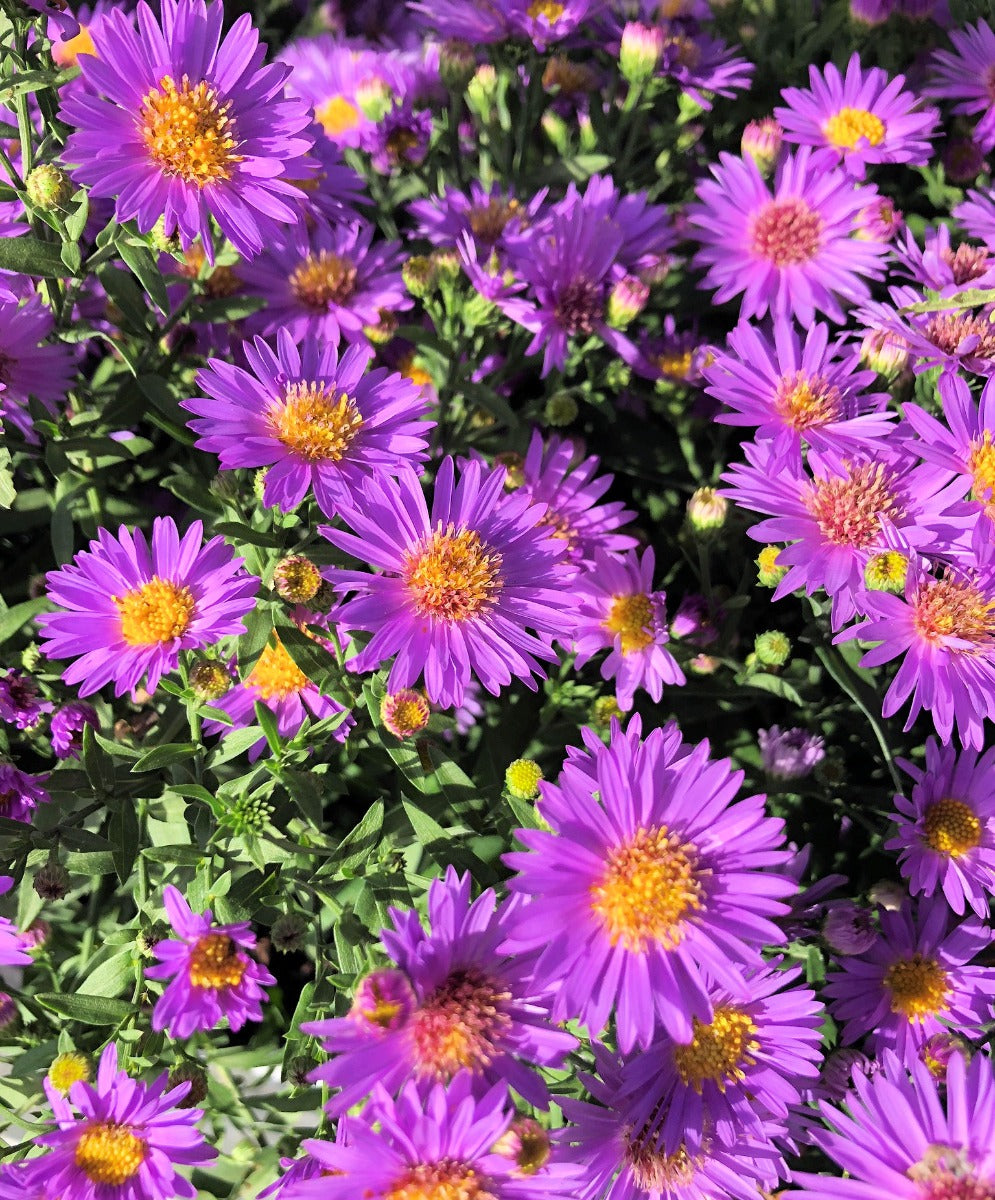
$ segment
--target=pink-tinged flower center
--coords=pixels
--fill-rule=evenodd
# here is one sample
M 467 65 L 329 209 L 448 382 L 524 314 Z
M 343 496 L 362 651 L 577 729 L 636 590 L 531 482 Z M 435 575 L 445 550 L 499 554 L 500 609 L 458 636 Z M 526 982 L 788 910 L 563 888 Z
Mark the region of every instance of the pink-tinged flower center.
M 989 359 L 995 358 L 995 326 L 984 317 L 942 312 L 930 317 L 922 330 L 926 338 L 945 354 L 954 355 L 958 353 L 969 354 L 973 357 Z M 967 339 L 977 340 L 973 348 L 961 349 Z
M 892 1013 L 901 1014 L 909 1021 L 921 1021 L 928 1017 L 936 1016 L 946 1010 L 949 990 L 947 975 L 939 961 L 917 952 L 907 958 L 896 961 L 885 972 L 883 982 L 890 995 L 890 1005 Z
M 444 528 L 440 525 L 414 551 L 409 551 L 401 574 L 416 611 L 423 616 L 449 622 L 460 622 L 476 618 L 494 603 L 503 585 L 501 574 L 502 556 L 484 544 L 475 530 L 458 529 L 451 523 Z
M 655 625 L 651 601 L 648 595 L 643 593 L 613 597 L 607 618 L 603 623 L 603 628 L 611 634 L 620 638 L 622 655 L 626 655 L 643 650 L 655 640 Z
M 927 1150 L 922 1159 L 907 1171 L 908 1177 L 919 1184 L 922 1200 L 995 1200 L 995 1177 L 982 1178 L 965 1151 L 941 1144 L 932 1144 Z
M 822 131 L 828 142 L 838 149 L 853 150 L 863 138 L 871 147 L 879 145 L 885 137 L 886 127 L 880 118 L 866 109 L 843 107 L 823 124 Z
M 235 151 L 239 143 L 234 123 L 230 115 L 231 101 L 221 102 L 217 90 L 203 80 L 193 86 L 185 75 L 179 87 L 171 76 L 160 78 L 159 87 L 151 89 L 143 98 L 139 115 L 139 130 L 150 156 L 165 175 L 177 177 L 200 188 L 230 179 L 233 166 L 243 160 Z
M 357 266 L 349 259 L 327 250 L 321 250 L 317 256 L 308 253 L 291 274 L 289 281 L 292 292 L 301 304 L 316 311 L 326 311 L 329 304 L 342 305 L 353 293 L 357 276 Z
M 944 798 L 929 805 L 924 813 L 924 842 L 934 851 L 956 859 L 979 846 L 982 836 L 982 825 L 980 819 L 966 803 L 950 798 Z
M 992 444 L 992 431 L 985 428 L 983 435 L 972 440 L 967 465 L 973 480 L 971 495 L 973 500 L 984 502 L 995 510 L 995 448 Z
M 912 602 L 914 627 L 919 637 L 933 644 L 940 644 L 951 638 L 970 645 L 947 647 L 962 653 L 970 653 L 989 650 L 995 640 L 995 601 L 986 598 L 972 583 L 949 577 L 929 579 L 918 587 Z
M 193 597 L 189 588 L 155 576 L 148 582 L 120 596 L 111 597 L 121 618 L 121 634 L 125 642 L 134 646 L 146 646 L 164 643 L 183 636 L 193 619 L 195 606 Z
M 847 475 L 815 481 L 803 491 L 802 500 L 826 540 L 835 544 L 848 546 L 858 549 L 868 546 L 880 532 L 882 516 L 894 521 L 904 514 L 893 489 L 893 477 L 880 462 L 856 465 L 846 464 Z
M 468 217 L 471 230 L 475 238 L 487 245 L 492 245 L 498 240 L 513 217 L 517 215 L 520 207 L 518 201 L 513 199 L 491 198 L 471 207 Z
M 644 1130 L 637 1133 L 627 1130 L 624 1136 L 625 1143 L 624 1156 L 637 1187 L 648 1193 L 669 1193 L 673 1190 L 683 1191 L 693 1180 L 698 1160 L 690 1155 L 685 1144 L 672 1154 L 663 1154 L 658 1146 L 658 1138 Z
M 410 1028 L 417 1070 L 421 1075 L 447 1080 L 462 1068 L 478 1071 L 488 1066 L 499 1051 L 498 1044 L 511 1027 L 511 1018 L 502 1005 L 512 997 L 505 988 L 475 966 L 453 971 L 412 1015 Z
M 268 701 L 272 699 L 282 700 L 293 694 L 297 694 L 310 684 L 309 678 L 300 670 L 277 636 L 275 645 L 266 645 L 246 681 L 246 686 L 255 691 L 261 700 Z
M 407 977 L 400 971 L 388 968 L 375 971 L 363 979 L 357 988 L 350 1011 L 350 1017 L 361 1024 L 372 1026 L 381 1031 L 389 1032 L 404 1026 L 415 1007 L 416 999 Z
M 674 1051 L 675 1065 L 685 1085 L 690 1084 L 699 1094 L 705 1080 L 715 1082 L 723 1091 L 727 1084 L 745 1078 L 744 1067 L 755 1063 L 753 1055 L 759 1046 L 755 1038 L 757 1027 L 748 1014 L 733 1006 L 722 1006 L 715 1009 L 711 1023 L 704 1023 L 693 1017 L 693 1038 L 690 1043 L 676 1045 Z
M 119 1186 L 128 1182 L 137 1174 L 146 1156 L 146 1143 L 134 1134 L 130 1128 L 108 1121 L 100 1121 L 89 1125 L 80 1136 L 75 1148 L 74 1157 L 75 1164 L 93 1184 Z
M 207 934 L 198 939 L 190 954 L 188 973 L 190 985 L 200 989 L 227 989 L 236 987 L 241 983 L 248 966 L 245 955 L 240 953 L 232 939 L 227 934 L 215 932 Z
M 781 377 L 778 381 L 774 398 L 774 408 L 785 424 L 798 432 L 836 420 L 840 414 L 841 396 L 839 389 L 831 384 L 821 375 L 810 375 L 800 370 Z
M 589 334 L 594 330 L 596 323 L 602 319 L 604 307 L 601 285 L 588 279 L 581 278 L 572 280 L 559 291 L 553 306 L 554 317 L 561 328 L 569 334 Z
M 325 461 L 338 462 L 343 458 L 363 424 L 363 419 L 353 397 L 343 390 L 336 397 L 334 388 L 308 381 L 287 385 L 283 399 L 270 408 L 267 419 L 277 439 L 295 455 L 309 462 Z
M 315 107 L 315 118 L 329 136 L 336 137 L 357 128 L 360 122 L 360 112 L 357 106 L 341 95 L 335 95 Z
M 641 953 L 654 946 L 672 950 L 683 940 L 687 919 L 702 907 L 703 891 L 696 848 L 691 843 L 683 843 L 664 826 L 638 831 L 628 843 L 609 851 L 603 876 L 590 888 L 592 910 L 600 919 L 612 945 L 621 944 L 628 950 Z
M 950 268 L 955 283 L 962 285 L 985 274 L 989 267 L 989 255 L 986 248 L 963 243 L 953 252 L 949 247 L 941 250 L 941 258 Z
M 385 1200 L 495 1200 L 486 1176 L 481 1176 L 473 1166 L 460 1160 L 446 1158 L 430 1164 L 420 1164 L 407 1168 L 383 1195 Z
M 407 738 L 425 729 L 430 717 L 430 706 L 425 694 L 411 689 L 402 689 L 397 692 L 385 694 L 381 703 L 381 717 L 387 729 L 398 738 Z
M 812 260 L 820 251 L 823 219 L 801 198 L 771 201 L 764 205 L 751 221 L 749 232 L 749 247 L 754 254 L 779 268 L 798 265 Z

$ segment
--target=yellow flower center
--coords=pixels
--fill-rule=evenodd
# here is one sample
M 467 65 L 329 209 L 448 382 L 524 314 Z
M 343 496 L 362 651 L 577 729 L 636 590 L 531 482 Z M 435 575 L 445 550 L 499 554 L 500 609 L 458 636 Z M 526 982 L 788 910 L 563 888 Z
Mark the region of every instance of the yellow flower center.
M 206 989 L 223 989 L 236 987 L 240 984 L 248 966 L 245 956 L 239 952 L 231 938 L 224 933 L 210 933 L 198 939 L 191 953 L 188 972 L 190 984 L 195 988 Z
M 661 374 L 670 379 L 678 381 L 685 381 L 690 377 L 694 363 L 694 355 L 692 350 L 690 348 L 680 351 L 662 352 L 654 356 L 653 361 Z
M 534 0 L 527 10 L 528 16 L 535 21 L 542 19 L 551 24 L 558 20 L 564 14 L 565 6 L 555 0 Z
M 336 137 L 358 127 L 360 120 L 359 108 L 341 95 L 335 95 L 317 106 L 315 110 L 315 118 L 329 136 Z
M 363 419 L 353 398 L 343 390 L 336 398 L 333 390 L 325 385 L 302 382 L 287 386 L 283 399 L 272 406 L 267 419 L 277 439 L 295 455 L 309 462 L 322 461 L 338 462 L 342 459 L 363 424 Z
M 973 653 L 990 649 L 995 639 L 995 601 L 986 600 L 978 588 L 970 582 L 949 577 L 936 580 L 928 580 L 918 588 L 913 603 L 913 623 L 918 636 L 937 645 L 950 636 L 962 642 L 974 643 L 973 647 L 956 647 L 958 653 Z
M 81 25 L 79 34 L 69 39 L 53 43 L 51 50 L 52 57 L 56 64 L 62 68 L 66 68 L 76 66 L 79 55 L 86 54 L 96 56 L 96 51 L 89 27 Z
M 797 371 L 780 379 L 775 392 L 774 405 L 779 415 L 791 428 L 800 431 L 835 420 L 839 415 L 841 399 L 839 389 L 830 385 L 822 375 L 811 376 L 802 371 Z
M 388 730 L 397 737 L 406 738 L 424 729 L 430 719 L 430 709 L 428 701 L 424 695 L 411 689 L 402 689 L 398 692 L 385 695 L 381 703 L 381 716 Z
M 992 432 L 986 428 L 982 438 L 972 441 L 968 462 L 968 468 L 973 478 L 971 498 L 986 503 L 990 514 L 995 513 L 995 448 L 992 444 Z
M 127 1127 L 110 1122 L 96 1122 L 88 1127 L 80 1136 L 74 1152 L 75 1164 L 88 1178 L 92 1183 L 116 1186 L 126 1183 L 138 1173 L 146 1154 L 146 1144 Z
M 477 617 L 494 603 L 503 585 L 501 574 L 502 556 L 485 545 L 474 530 L 466 529 L 459 530 L 451 523 L 446 527 L 438 526 L 417 549 L 408 553 L 402 576 L 419 615 L 449 622 L 460 622 Z
M 357 275 L 357 268 L 351 260 L 323 249 L 316 257 L 310 254 L 306 255 L 290 276 L 289 283 L 294 296 L 306 307 L 319 311 L 326 311 L 329 304 L 342 304 L 352 295 Z
M 711 1024 L 706 1024 L 693 1017 L 693 1040 L 688 1044 L 675 1046 L 674 1056 L 677 1069 L 685 1084 L 690 1084 L 700 1094 L 704 1080 L 714 1081 L 723 1091 L 727 1083 L 745 1078 L 743 1068 L 756 1062 L 752 1056 L 759 1046 L 755 1038 L 757 1027 L 747 1014 L 731 1006 L 716 1007 Z
M 885 973 L 884 984 L 891 994 L 891 1010 L 895 1013 L 900 1013 L 910 1021 L 921 1021 L 928 1016 L 936 1016 L 947 1009 L 948 986 L 946 973 L 938 961 L 916 952 L 912 957 L 895 962 Z
M 185 75 L 179 88 L 170 75 L 160 79 L 159 88 L 150 90 L 142 101 L 139 117 L 141 135 L 152 159 L 166 175 L 178 177 L 201 188 L 231 178 L 232 167 L 243 160 L 235 151 L 239 144 L 234 123 L 229 114 L 231 101 L 220 103 L 217 91 L 204 80 L 192 86 Z
M 629 842 L 609 852 L 603 876 L 590 889 L 592 911 L 601 919 L 612 946 L 621 942 L 629 951 L 644 952 L 654 944 L 669 950 L 675 948 L 683 940 L 686 918 L 702 907 L 703 890 L 698 871 L 698 857 L 694 846 L 681 841 L 664 826 L 646 830 L 641 828 Z
M 641 593 L 613 597 L 608 616 L 603 623 L 603 628 L 614 636 L 619 636 L 621 640 L 621 652 L 625 655 L 643 650 L 655 640 L 655 624 L 651 602 L 647 594 Z
M 57 1056 L 50 1066 L 47 1077 L 52 1086 L 63 1095 L 67 1095 L 73 1084 L 77 1082 L 90 1080 L 90 1067 L 88 1059 L 82 1054 L 73 1052 L 66 1052 Z
M 877 146 L 885 138 L 886 127 L 879 117 L 867 110 L 848 107 L 844 107 L 825 122 L 823 126 L 823 133 L 829 143 L 839 149 L 853 150 L 861 139 L 865 139 L 872 146 Z
M 493 1193 L 489 1190 L 487 1178 L 479 1175 L 471 1165 L 458 1160 L 444 1159 L 431 1164 L 421 1164 L 408 1168 L 392 1185 L 389 1191 L 384 1194 L 384 1200 L 495 1200 Z
M 252 688 L 264 702 L 273 699 L 281 700 L 304 689 L 310 682 L 308 678 L 299 668 L 283 645 L 278 636 L 274 634 L 276 641 L 275 645 L 266 645 L 246 681 L 246 686 Z
M 982 825 L 980 819 L 966 803 L 950 798 L 944 798 L 928 806 L 924 818 L 924 840 L 931 849 L 954 858 L 958 858 L 979 846 L 982 836 Z
M 140 587 L 111 598 L 121 617 L 121 635 L 129 645 L 145 646 L 168 642 L 183 635 L 187 630 L 193 618 L 195 608 L 193 596 L 189 588 L 155 576 Z

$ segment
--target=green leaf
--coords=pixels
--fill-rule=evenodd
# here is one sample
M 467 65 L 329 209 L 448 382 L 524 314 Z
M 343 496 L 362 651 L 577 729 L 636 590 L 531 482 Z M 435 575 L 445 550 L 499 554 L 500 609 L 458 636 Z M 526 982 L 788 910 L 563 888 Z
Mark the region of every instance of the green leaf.
M 308 771 L 286 770 L 280 776 L 281 781 L 307 821 L 315 828 L 321 828 L 323 821 L 324 797 L 319 780 L 323 777 L 315 776 Z
M 62 260 L 60 243 L 44 241 L 32 236 L 21 236 L 0 238 L 0 269 L 11 271 L 31 276 L 61 279 L 67 278 L 73 274 L 65 265 Z
M 5 447 L 0 447 L 0 508 L 10 509 L 17 495 L 13 481 L 12 460 L 9 450 Z
M 99 997 L 117 997 L 134 982 L 134 965 L 132 955 L 132 950 L 129 948 L 114 955 L 94 969 L 75 990 L 75 994 Z
M 402 796 L 402 805 L 420 844 L 426 846 L 441 840 L 445 840 L 451 835 L 432 818 Z
M 98 795 L 103 795 L 110 791 L 114 782 L 114 764 L 105 759 L 91 725 L 87 724 L 83 726 L 82 745 L 82 760 L 84 769 L 91 786 Z
M 73 242 L 78 242 L 84 233 L 89 210 L 88 194 L 86 190 L 81 188 L 75 194 L 71 200 L 76 203 L 75 209 L 65 218 L 65 230 Z
M 118 241 L 118 249 L 122 259 L 132 271 L 156 306 L 164 315 L 168 315 L 169 305 L 165 284 L 155 258 L 147 246 L 137 244 L 123 235 Z
M 262 730 L 270 750 L 274 756 L 279 754 L 281 747 L 281 740 L 277 725 L 277 719 L 272 709 L 262 701 L 257 700 L 254 705 L 254 709 L 257 722 Z
M 142 855 L 150 861 L 168 865 L 198 866 L 205 859 L 205 853 L 197 847 L 186 844 L 166 845 L 145 847 L 142 851 Z
M 342 841 L 337 848 L 337 853 L 349 852 L 338 864 L 338 871 L 352 870 L 368 859 L 374 849 L 380 841 L 384 818 L 385 808 L 382 800 L 377 800 L 366 813 L 360 822 Z
M 109 831 L 116 872 L 121 883 L 127 883 L 130 878 L 141 843 L 141 833 L 135 804 L 128 796 L 122 797 L 116 812 L 112 812 Z
M 0 614 L 0 646 L 23 628 L 31 619 L 45 608 L 47 603 L 46 598 L 42 597 L 37 599 L 23 602 L 11 608 Z
M 132 1005 L 121 1000 L 75 993 L 66 994 L 56 993 L 41 993 L 36 998 L 39 1003 L 50 1010 L 77 1022 L 90 1025 L 116 1025 L 126 1020 L 133 1012 Z
M 761 691 L 766 692 L 787 700 L 792 704 L 802 707 L 804 703 L 801 697 L 795 688 L 783 678 L 765 673 L 750 674 L 742 683 L 746 686 Z
M 153 771 L 191 757 L 196 757 L 200 752 L 201 747 L 187 743 L 170 743 L 157 746 L 141 754 L 131 767 L 132 773 L 137 773 Z

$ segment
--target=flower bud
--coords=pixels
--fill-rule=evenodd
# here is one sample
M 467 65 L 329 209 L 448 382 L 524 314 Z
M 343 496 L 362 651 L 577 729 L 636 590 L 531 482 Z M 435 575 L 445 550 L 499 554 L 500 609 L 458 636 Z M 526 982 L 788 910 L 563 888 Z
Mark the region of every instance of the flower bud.
M 303 948 L 307 931 L 306 925 L 298 915 L 288 913 L 280 915 L 271 927 L 270 938 L 275 949 L 283 954 L 298 951 Z
M 423 693 L 409 688 L 405 688 L 393 693 L 389 693 L 384 696 L 381 703 L 381 719 L 388 730 L 397 738 L 404 739 L 419 733 L 427 726 L 430 715 L 430 707 L 427 699 Z
M 62 1095 L 67 1095 L 72 1085 L 77 1082 L 88 1082 L 91 1077 L 91 1066 L 89 1060 L 84 1054 L 76 1052 L 67 1052 L 58 1055 L 53 1061 L 47 1073 L 47 1078 L 52 1087 Z
M 38 209 L 48 212 L 63 208 L 73 195 L 74 189 L 69 176 L 59 167 L 53 164 L 43 164 L 34 168 L 28 175 L 25 181 L 25 187 L 30 201 Z
M 70 885 L 69 874 L 61 864 L 55 861 L 49 861 L 34 874 L 33 886 L 36 893 L 43 900 L 59 900 L 65 897 Z
M 948 1031 L 944 1030 L 933 1034 L 925 1042 L 919 1050 L 919 1056 L 934 1077 L 940 1080 L 945 1080 L 949 1061 L 956 1054 L 960 1054 L 967 1061 L 971 1055 L 971 1046 L 965 1040 Z
M 550 1158 L 552 1147 L 549 1133 L 534 1119 L 525 1117 L 516 1117 L 508 1130 L 494 1146 L 492 1152 L 511 1159 L 515 1162 L 522 1175 L 533 1175 L 543 1167 Z
M 310 1086 L 310 1074 L 318 1065 L 317 1060 L 311 1056 L 301 1055 L 291 1059 L 288 1065 L 286 1079 L 293 1087 L 304 1088 Z
M 165 234 L 165 218 L 160 216 L 150 232 L 150 240 L 153 250 L 173 255 L 181 250 L 181 242 L 177 232 L 170 235 Z M 197 270 L 194 271 L 190 278 L 197 278 Z M 198 249 L 201 243 L 197 243 Z
M 791 654 L 792 644 L 789 638 L 783 633 L 779 631 L 767 631 L 756 636 L 754 644 L 754 651 L 758 665 L 767 668 L 780 668 L 786 664 Z
M 421 298 L 427 296 L 434 290 L 438 275 L 436 264 L 431 257 L 422 255 L 411 255 L 402 266 L 402 279 L 409 293 L 416 298 Z
M 865 953 L 877 941 L 878 934 L 874 921 L 872 911 L 847 901 L 831 905 L 822 926 L 822 936 L 831 949 L 838 955 L 859 955 Z
M 446 39 L 439 48 L 439 76 L 444 87 L 450 92 L 461 94 L 467 87 L 473 77 L 477 67 L 474 51 L 470 44 L 460 39 Z
M 900 911 L 908 898 L 907 892 L 901 885 L 889 880 L 881 880 L 869 889 L 868 896 L 871 903 L 879 906 L 889 911 Z
M 223 697 L 233 686 L 233 680 L 228 670 L 222 662 L 216 659 L 202 658 L 191 667 L 188 678 L 190 688 L 197 699 L 205 704 Z
M 945 147 L 942 156 L 942 162 L 946 176 L 952 183 L 963 186 L 974 182 L 979 174 L 988 170 L 988 164 L 981 149 L 971 137 L 950 138 Z
M 640 86 L 651 78 L 659 62 L 663 41 L 662 29 L 658 26 L 648 26 L 638 21 L 628 21 L 622 32 L 619 56 L 619 72 L 629 85 Z
M 909 559 L 899 551 L 890 550 L 877 553 L 869 559 L 864 572 L 865 584 L 870 590 L 887 592 L 896 595 L 904 594 L 909 565 Z
M 596 727 L 605 729 L 609 727 L 613 718 L 621 718 L 623 713 L 615 696 L 606 695 L 597 698 L 591 708 L 590 721 Z
M 608 299 L 606 316 L 608 325 L 617 329 L 624 329 L 643 311 L 649 298 L 650 290 L 647 284 L 635 276 L 627 275 L 618 281 L 613 287 Z
M 161 940 L 168 937 L 172 931 L 169 925 L 161 921 L 156 921 L 140 931 L 136 938 L 136 945 L 142 957 L 151 958 L 155 947 Z
M 51 936 L 52 929 L 49 922 L 41 918 L 35 918 L 24 932 L 24 945 L 27 950 L 39 949 L 45 946 Z
M 495 465 L 503 466 L 506 471 L 504 485 L 506 490 L 513 490 L 521 486 L 524 482 L 524 460 L 521 454 L 514 451 L 503 451 L 495 454 Z
M 714 656 L 704 653 L 700 653 L 689 661 L 688 665 L 690 670 L 696 675 L 707 676 L 714 674 L 721 665 L 721 660 Z
M 197 1107 L 207 1096 L 208 1092 L 207 1077 L 205 1071 L 198 1065 L 188 1062 L 184 1062 L 179 1064 L 169 1072 L 168 1081 L 168 1087 L 173 1088 L 187 1082 L 191 1085 L 185 1096 L 180 1100 L 176 1102 L 176 1107 L 183 1109 Z
M 752 159 L 762 174 L 766 175 L 773 171 L 779 159 L 783 143 L 783 128 L 774 117 L 769 116 L 758 120 L 750 121 L 744 129 L 741 140 L 741 150 L 744 157 L 748 156 Z
M 778 565 L 778 556 L 781 548 L 772 545 L 768 545 L 761 551 L 756 560 L 758 571 L 758 582 L 762 587 L 774 588 L 778 585 L 787 573 L 788 568 Z
M 281 598 L 291 603 L 307 603 L 317 594 L 322 582 L 322 577 L 316 565 L 305 555 L 291 555 L 281 560 L 275 568 L 273 578 L 273 588 Z
M 578 405 L 576 400 L 570 392 L 561 390 L 554 393 L 547 399 L 544 409 L 544 420 L 547 425 L 554 428 L 564 427 L 572 423 L 578 415 Z
M 689 526 L 697 535 L 710 536 L 718 532 L 725 524 L 728 511 L 728 501 L 717 493 L 715 489 L 708 487 L 696 489 L 687 503 L 687 517 Z
M 535 761 L 527 759 L 518 759 L 511 763 L 506 770 L 505 777 L 505 787 L 509 794 L 514 798 L 522 800 L 534 800 L 538 794 L 538 784 L 543 778 L 542 770 Z
M 19 1016 L 18 1010 L 12 997 L 4 991 L 0 991 L 0 1034 L 7 1032 L 13 1032 L 15 1024 L 18 1020 Z
M 907 344 L 898 336 L 888 332 L 879 330 L 871 330 L 864 335 L 861 345 L 860 362 L 888 380 L 894 380 L 904 371 L 908 363 L 909 351 Z

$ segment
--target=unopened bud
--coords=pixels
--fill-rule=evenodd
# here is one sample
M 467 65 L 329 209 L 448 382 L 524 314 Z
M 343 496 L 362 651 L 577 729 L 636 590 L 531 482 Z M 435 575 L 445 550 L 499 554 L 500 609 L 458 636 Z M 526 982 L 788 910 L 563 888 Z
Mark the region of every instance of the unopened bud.
M 453 251 L 442 250 L 436 252 L 430 257 L 438 280 L 452 283 L 459 279 L 462 269 L 459 255 Z
M 291 555 L 281 560 L 274 569 L 273 582 L 274 589 L 281 598 L 291 603 L 307 603 L 316 595 L 323 581 L 317 566 L 305 555 Z
M 513 1160 L 522 1174 L 532 1175 L 539 1171 L 550 1158 L 552 1147 L 549 1133 L 532 1118 L 518 1117 L 512 1123 L 510 1128 L 493 1147 L 493 1152 Z
M 404 739 L 412 736 L 422 731 L 428 723 L 430 715 L 430 709 L 428 701 L 424 694 L 413 689 L 406 688 L 394 693 L 389 693 L 384 696 L 381 703 L 381 719 L 388 730 L 397 738 Z
M 919 1050 L 919 1056 L 934 1077 L 942 1081 L 946 1078 L 948 1062 L 956 1054 L 961 1055 L 967 1062 L 971 1058 L 971 1046 L 965 1040 L 946 1030 L 942 1030 L 930 1036 Z
M 728 501 L 712 488 L 704 487 L 696 490 L 687 503 L 687 514 L 688 524 L 696 534 L 709 536 L 717 533 L 725 524 L 728 511 Z
M 754 644 L 754 651 L 757 663 L 761 666 L 767 668 L 780 668 L 787 662 L 791 652 L 792 646 L 790 639 L 783 633 L 779 631 L 767 631 L 756 636 Z
M 60 863 L 52 861 L 47 863 L 34 874 L 33 886 L 36 893 L 43 900 L 59 900 L 65 897 L 70 885 L 70 878 L 68 872 Z
M 892 550 L 881 552 L 871 557 L 867 563 L 864 574 L 866 587 L 874 591 L 882 591 L 897 595 L 904 594 L 909 565 L 909 559 L 901 552 Z
M 506 770 L 505 777 L 505 786 L 509 794 L 514 798 L 522 800 L 534 800 L 538 794 L 538 786 L 543 777 L 543 772 L 537 763 L 528 759 L 519 759 L 511 763 Z
M 777 164 L 783 144 L 783 128 L 774 117 L 770 116 L 758 120 L 750 121 L 744 129 L 741 140 L 742 154 L 751 158 L 763 175 L 769 174 Z
M 762 549 L 756 560 L 758 571 L 758 581 L 762 587 L 775 588 L 786 575 L 788 568 L 778 564 L 779 547 L 769 545 Z
M 889 911 L 897 911 L 901 910 L 908 898 L 908 894 L 902 886 L 892 881 L 884 880 L 875 884 L 869 889 L 868 896 L 871 903 L 879 906 Z
M 303 920 L 297 914 L 283 914 L 274 922 L 270 932 L 270 939 L 275 949 L 283 954 L 301 950 L 305 942 L 307 928 Z
M 643 311 L 649 298 L 650 290 L 647 284 L 634 276 L 625 276 L 614 285 L 608 299 L 606 316 L 608 325 L 617 329 L 624 329 Z
M 25 181 L 25 187 L 30 201 L 37 208 L 43 211 L 53 211 L 63 208 L 73 195 L 74 188 L 69 176 L 60 168 L 53 164 L 43 164 L 34 168 L 28 175 Z
M 651 78 L 659 62 L 663 44 L 663 33 L 658 25 L 649 26 L 639 22 L 631 21 L 626 23 L 622 33 L 619 55 L 619 68 L 621 76 L 631 85 L 640 86 Z
M 544 409 L 544 422 L 549 426 L 555 428 L 561 428 L 571 424 L 576 418 L 578 414 L 578 404 L 572 393 L 562 390 L 554 393 L 547 399 Z
M 897 335 L 882 330 L 872 330 L 865 334 L 861 344 L 860 357 L 861 363 L 888 380 L 894 380 L 905 370 L 909 359 L 909 349 L 907 343 Z
M 311 1056 L 302 1055 L 291 1058 L 287 1070 L 287 1080 L 293 1087 L 304 1088 L 310 1086 L 310 1075 L 318 1065 L 317 1060 Z
M 4 991 L 0 991 L 0 1033 L 13 1032 L 15 1024 L 18 1020 L 19 1016 L 18 1010 L 12 997 Z
M 988 164 L 981 149 L 971 137 L 950 138 L 943 152 L 942 161 L 947 178 L 953 183 L 961 186 L 973 183 L 982 172 L 988 170 Z
M 136 937 L 136 944 L 140 954 L 144 957 L 151 958 L 156 945 L 161 941 L 169 936 L 172 931 L 169 925 L 161 921 L 156 921 L 142 929 Z
M 524 460 L 521 454 L 514 451 L 503 451 L 495 454 L 495 464 L 505 468 L 505 476 L 504 485 L 507 490 L 513 490 L 521 486 L 524 482 Z
M 349 1015 L 357 1022 L 373 1026 L 382 1031 L 392 1031 L 401 1027 L 405 1024 L 417 1004 L 417 999 L 407 977 L 402 971 L 390 967 L 372 971 L 357 985 Z
M 416 298 L 421 298 L 427 296 L 434 290 L 438 276 L 438 270 L 435 262 L 431 257 L 422 255 L 413 255 L 406 260 L 402 267 L 402 279 L 409 293 Z
M 874 944 L 878 937 L 878 933 L 871 910 L 848 901 L 835 904 L 829 909 L 822 926 L 822 936 L 831 949 L 837 954 L 846 956 L 863 954 Z
M 470 44 L 460 39 L 446 39 L 439 48 L 439 77 L 444 87 L 450 92 L 461 94 L 467 87 L 473 77 L 477 67 L 474 51 Z
M 181 241 L 176 231 L 168 236 L 165 232 L 165 217 L 159 217 L 150 232 L 150 240 L 153 250 L 173 255 L 181 251 Z M 196 279 L 196 270 L 191 277 Z
M 209 703 L 224 696 L 233 686 L 233 680 L 228 670 L 220 660 L 204 658 L 193 664 L 188 677 L 189 685 L 195 697 L 203 703 Z
M 177 1107 L 183 1109 L 196 1107 L 207 1097 L 208 1089 L 206 1072 L 194 1063 L 185 1062 L 179 1064 L 169 1072 L 168 1081 L 168 1087 L 174 1088 L 188 1082 L 191 1086 L 185 1096 L 180 1100 L 175 1102 Z

